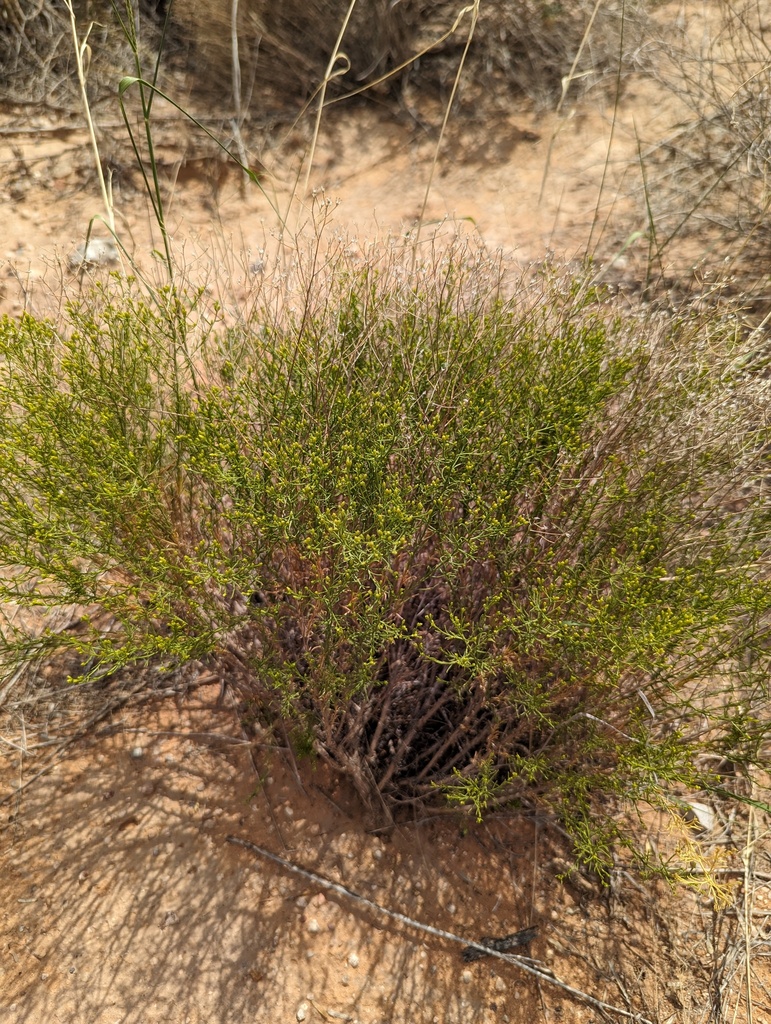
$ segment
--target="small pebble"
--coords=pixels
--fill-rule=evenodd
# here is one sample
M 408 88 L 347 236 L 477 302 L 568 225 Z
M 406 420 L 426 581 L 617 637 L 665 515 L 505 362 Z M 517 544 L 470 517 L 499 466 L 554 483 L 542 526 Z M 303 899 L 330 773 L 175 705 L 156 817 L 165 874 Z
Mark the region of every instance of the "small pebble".
M 309 1007 L 308 1003 L 302 1002 L 299 1006 L 296 1012 L 296 1020 L 300 1022 L 305 1021 Z
M 301 896 L 295 901 L 297 907 L 301 909 L 305 909 L 308 905 L 308 901 L 306 897 Z
M 372 857 L 377 861 L 381 861 L 383 857 L 383 851 L 380 847 L 376 847 L 372 852 Z
M 454 915 L 456 913 L 457 909 L 456 905 L 453 903 L 451 903 L 447 905 L 447 910 L 450 915 Z
M 353 968 L 357 968 L 359 965 L 359 958 L 357 954 L 353 953 L 348 957 L 348 964 Z
M 294 817 L 294 809 L 289 805 L 284 806 L 284 813 L 286 817 L 290 819 Z
M 143 757 L 144 753 L 144 749 L 140 746 L 137 746 L 131 749 L 131 757 L 135 759 L 139 759 Z
M 464 983 L 470 983 L 472 980 L 472 972 L 467 969 L 462 972 L 461 977 L 461 981 Z
M 321 927 L 315 917 L 308 922 L 307 929 L 309 933 L 313 934 L 317 934 L 321 931 Z
M 349 975 L 347 974 L 343 974 L 340 980 L 341 984 L 345 987 L 347 987 L 350 983 Z
M 506 984 L 501 977 L 496 977 L 495 984 L 495 990 L 502 993 L 506 991 Z

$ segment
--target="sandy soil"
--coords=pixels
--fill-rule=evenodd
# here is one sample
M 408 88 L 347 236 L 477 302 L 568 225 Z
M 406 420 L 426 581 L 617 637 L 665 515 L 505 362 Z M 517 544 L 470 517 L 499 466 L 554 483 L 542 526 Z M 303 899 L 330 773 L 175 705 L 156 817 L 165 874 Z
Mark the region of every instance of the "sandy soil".
M 569 260 L 590 252 L 626 271 L 627 283 L 634 288 L 646 247 L 639 239 L 621 254 L 629 238 L 645 227 L 645 211 L 636 171 L 637 135 L 659 139 L 673 119 L 672 102 L 662 103 L 652 83 L 642 78 L 629 84 L 621 110 L 592 99 L 557 116 L 536 112 L 525 105 L 482 126 L 467 116 L 450 126 L 443 143 L 423 216 L 422 240 L 465 233 L 491 249 L 511 250 L 524 265 L 549 253 Z M 259 189 L 209 148 L 202 156 L 199 138 L 158 108 L 158 154 L 167 190 L 167 219 L 175 250 L 187 270 L 225 270 L 232 280 L 245 275 L 261 251 L 275 246 L 281 217 L 289 217 L 283 245 L 316 229 L 318 201 L 291 202 L 310 140 L 296 130 L 250 150 L 253 165 L 267 167 Z M 90 219 L 104 215 L 86 133 L 80 126 L 56 127 L 41 116 L 38 124 L 10 128 L 0 138 L 1 198 L 4 220 L 0 303 L 10 313 L 26 307 L 50 309 L 74 275 L 66 260 L 88 235 Z M 326 212 L 325 234 L 341 233 L 363 245 L 379 240 L 412 238 L 423 206 L 438 139 L 437 133 L 374 109 L 359 109 L 326 121 L 316 149 L 309 191 L 322 189 L 332 208 Z M 160 238 L 147 196 L 117 124 L 102 128 L 102 161 L 112 169 L 117 231 L 127 248 L 146 269 L 152 247 L 160 248 Z M 96 220 L 92 234 L 107 237 L 106 229 Z
M 29 1024 L 54 1021 L 102 1024 L 230 1022 L 331 1021 L 491 1024 L 495 1021 L 602 1021 L 593 1007 L 500 961 L 463 964 L 460 947 L 394 921 L 225 842 L 228 834 L 240 836 L 392 910 L 471 940 L 537 925 L 540 932 L 528 952 L 545 968 L 598 1000 L 638 1010 L 655 1021 L 704 1021 L 712 968 L 709 945 L 723 941 L 708 900 L 640 882 L 619 870 L 612 889 L 603 893 L 592 879 L 569 871 L 568 852 L 553 825 L 526 817 L 498 817 L 481 826 L 456 815 L 380 828 L 365 816 L 351 793 L 318 764 L 302 763 L 296 775 L 291 761 L 240 732 L 231 709 L 219 705 L 219 685 L 195 686 L 195 679 L 172 697 L 114 713 L 49 772 L 6 805 L 0 842 L 5 911 L 0 928 L 0 1021 Z M 4 791 L 33 774 L 36 762 L 17 751 L 5 762 Z

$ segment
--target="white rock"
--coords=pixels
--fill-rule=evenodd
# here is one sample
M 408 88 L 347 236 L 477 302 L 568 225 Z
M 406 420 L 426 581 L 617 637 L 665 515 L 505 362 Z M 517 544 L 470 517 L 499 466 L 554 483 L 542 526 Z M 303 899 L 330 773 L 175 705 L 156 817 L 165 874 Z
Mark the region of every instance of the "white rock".
M 687 806 L 687 810 L 684 816 L 686 821 L 697 822 L 703 832 L 708 832 L 714 829 L 716 818 L 714 810 L 706 804 L 696 801 L 690 801 Z
M 467 984 L 471 982 L 473 976 L 470 970 L 467 969 L 462 972 L 461 977 L 462 982 Z
M 131 751 L 131 757 L 135 759 L 139 759 L 143 757 L 144 753 L 144 749 L 140 746 L 135 746 Z
M 321 931 L 321 927 L 318 921 L 313 917 L 308 923 L 307 928 L 308 932 L 312 934 L 317 934 Z
M 348 958 L 349 965 L 353 968 L 357 968 L 359 965 L 359 958 L 356 953 L 352 953 Z
M 309 1005 L 307 1002 L 302 1002 L 299 1006 L 296 1012 L 296 1020 L 300 1022 L 305 1021 L 309 1007 Z
M 495 991 L 502 993 L 506 991 L 506 984 L 501 977 L 496 977 L 495 984 Z
M 119 257 L 117 245 L 113 239 L 92 238 L 81 244 L 68 256 L 68 264 L 73 271 L 89 266 L 103 266 L 117 261 Z

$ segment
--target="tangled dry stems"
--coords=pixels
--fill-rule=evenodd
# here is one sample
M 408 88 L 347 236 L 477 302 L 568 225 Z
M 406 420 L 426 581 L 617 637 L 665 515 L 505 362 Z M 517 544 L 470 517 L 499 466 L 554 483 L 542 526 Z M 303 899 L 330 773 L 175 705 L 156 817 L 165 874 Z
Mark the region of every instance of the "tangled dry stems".
M 655 250 L 660 260 L 672 245 L 698 236 L 700 250 L 718 248 L 726 269 L 736 268 L 736 281 L 747 299 L 760 291 L 764 311 L 767 307 L 767 290 L 756 270 L 769 251 L 769 199 L 768 186 L 769 146 L 768 95 L 771 88 L 767 12 L 756 0 L 733 0 L 698 13 L 684 11 L 675 31 L 659 41 L 651 67 L 684 110 L 675 129 L 649 153 L 649 198 L 655 222 Z
M 323 80 L 348 3 L 341 0 L 314 0 L 310 2 L 255 0 L 238 5 L 235 27 L 230 3 L 212 4 L 194 0 L 173 0 L 165 64 L 185 94 L 194 93 L 199 114 L 220 113 L 223 101 L 233 103 L 233 29 L 237 35 L 240 67 L 240 90 L 253 118 L 259 121 L 267 108 L 296 111 Z M 512 89 L 548 106 L 561 94 L 562 84 L 586 35 L 573 91 L 613 80 L 620 60 L 626 69 L 633 67 L 647 21 L 646 4 L 640 1 L 596 4 L 586 0 L 549 5 L 531 0 L 518 4 L 496 1 L 482 4 L 466 77 L 469 101 Z M 404 71 L 378 88 L 379 99 L 389 92 L 396 104 L 408 82 L 421 93 L 447 97 L 464 43 L 465 24 L 436 47 L 431 46 L 448 32 L 462 10 L 462 3 L 378 0 L 355 5 L 330 88 L 330 98 L 356 90 L 404 66 Z M 51 0 L 32 5 L 23 0 L 3 0 L 0 46 L 6 100 L 77 111 L 79 98 L 72 82 L 73 60 L 66 11 Z M 74 4 L 83 37 L 89 27 L 91 103 L 97 104 L 114 92 L 116 80 L 132 69 L 131 57 L 109 0 L 95 4 Z M 145 63 L 150 65 L 167 5 L 142 0 L 135 11 Z

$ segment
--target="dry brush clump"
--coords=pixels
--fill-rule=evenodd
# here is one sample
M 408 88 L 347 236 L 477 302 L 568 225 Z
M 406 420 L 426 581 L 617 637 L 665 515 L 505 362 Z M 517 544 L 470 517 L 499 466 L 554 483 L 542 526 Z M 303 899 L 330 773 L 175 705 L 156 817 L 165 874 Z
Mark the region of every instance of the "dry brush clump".
M 51 0 L 0 0 L 0 98 L 12 111 L 31 107 L 53 111 L 64 117 L 81 109 L 70 15 L 65 4 Z M 81 42 L 87 43 L 86 61 L 88 72 L 89 101 L 94 107 L 106 102 L 115 96 L 119 79 L 134 67 L 132 49 L 115 16 L 116 9 L 126 16 L 126 5 L 121 2 L 115 5 L 109 0 L 72 0 Z M 130 12 L 138 31 L 140 50 L 150 66 L 160 43 L 161 25 L 154 2 L 142 0 Z M 168 38 L 166 50 L 166 64 L 173 64 L 173 54 L 181 49 Z
M 0 329 L 0 542 L 5 662 L 77 653 L 87 675 L 135 665 L 213 664 L 238 694 L 244 723 L 289 736 L 297 753 L 323 757 L 352 780 L 367 803 L 389 810 L 448 799 L 472 809 L 537 804 L 561 816 L 584 860 L 605 871 L 613 838 L 629 838 L 618 809 L 644 802 L 667 806 L 686 788 L 732 785 L 713 766 L 730 761 L 737 776 L 763 757 L 768 670 L 768 496 L 759 480 L 768 443 L 767 384 L 742 368 L 743 341 L 732 320 L 620 315 L 586 283 L 546 271 L 504 299 L 496 264 L 484 255 L 438 254 L 410 274 L 395 257 L 358 263 L 335 248 L 295 267 L 295 283 L 235 328 L 206 315 L 199 296 L 160 290 L 149 301 L 119 280 L 70 309 L 62 324 L 6 319 Z M 18 608 L 80 605 L 85 614 L 77 630 L 30 632 L 18 628 Z
M 500 0 L 481 3 L 463 80 L 470 100 L 488 106 L 518 92 L 548 106 L 560 97 L 563 84 L 575 62 L 573 91 L 615 78 L 620 64 L 625 71 L 634 65 L 647 21 L 647 5 L 640 0 L 595 4 L 586 0 L 551 3 L 534 0 L 513 4 Z M 339 47 L 343 55 L 334 68 L 339 75 L 330 85 L 330 95 L 339 97 L 397 72 L 377 90 L 379 96 L 388 91 L 397 102 L 409 83 L 415 96 L 449 97 L 471 26 L 471 5 L 441 0 L 402 0 L 398 2 L 356 3 Z M 256 115 L 264 95 L 292 103 L 309 97 L 323 80 L 349 6 L 348 0 L 312 0 L 306 4 L 288 0 L 279 5 L 263 0 L 249 0 L 238 5 L 237 28 L 243 80 L 251 82 L 252 105 Z M 174 18 L 210 72 L 206 88 L 227 92 L 231 86 L 233 10 L 231 3 L 178 0 Z
M 199 114 L 218 115 L 227 101 L 229 115 L 237 92 L 239 117 L 248 113 L 255 121 L 278 110 L 296 112 L 324 80 L 349 7 L 348 0 L 281 0 L 243 0 L 235 5 L 229 2 L 100 0 L 88 4 L 75 0 L 74 7 L 82 38 L 88 33 L 91 101 L 96 104 L 114 93 L 118 79 L 133 68 L 132 56 L 118 20 L 132 20 L 148 67 L 165 19 L 170 17 L 163 65 L 186 95 L 194 95 Z M 514 90 L 548 105 L 558 98 L 575 62 L 573 90 L 616 79 L 617 68 L 634 66 L 648 16 L 645 0 L 616 0 L 598 5 L 586 0 L 546 3 L 536 0 L 513 4 L 500 0 L 482 3 L 466 70 L 468 101 L 488 103 L 493 96 L 500 102 Z M 342 96 L 398 71 L 378 92 L 380 102 L 389 91 L 395 104 L 409 81 L 419 95 L 426 93 L 446 99 L 455 77 L 471 22 L 470 6 L 445 0 L 364 0 L 353 7 L 340 44 L 328 96 Z M 68 110 L 78 108 L 68 11 L 55 1 L 4 0 L 0 6 L 0 64 L 4 68 L 3 99 Z
M 771 38 L 767 7 L 756 0 L 731 0 L 697 12 L 683 11 L 675 29 L 658 42 L 653 67 L 684 110 L 675 128 L 648 156 L 649 201 L 655 237 L 652 251 L 661 258 L 673 243 L 696 236 L 700 252 L 714 250 L 720 262 L 737 269 L 744 291 L 763 292 L 763 305 L 767 306 L 767 289 L 758 268 L 767 257 L 771 241 L 768 180 L 771 163 L 771 122 L 768 99 L 771 94 Z

